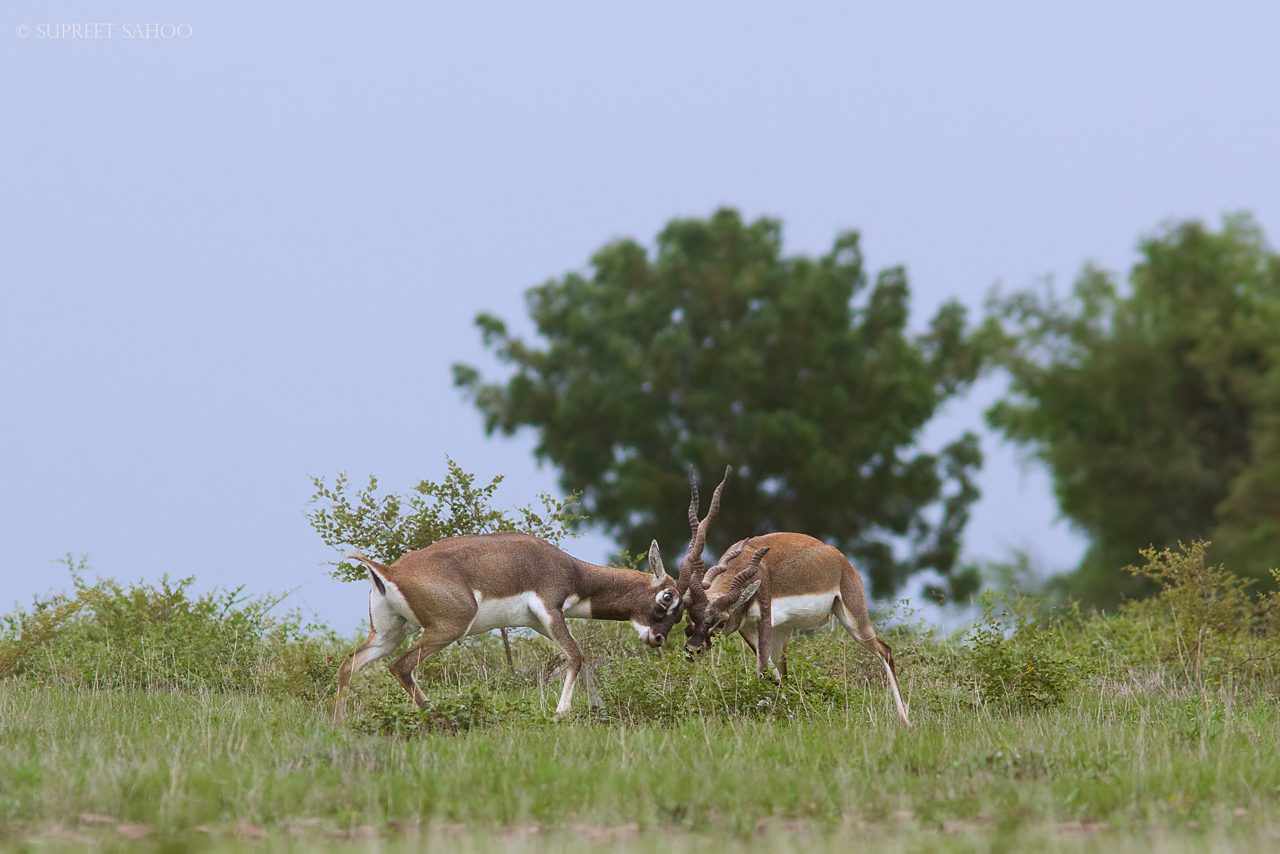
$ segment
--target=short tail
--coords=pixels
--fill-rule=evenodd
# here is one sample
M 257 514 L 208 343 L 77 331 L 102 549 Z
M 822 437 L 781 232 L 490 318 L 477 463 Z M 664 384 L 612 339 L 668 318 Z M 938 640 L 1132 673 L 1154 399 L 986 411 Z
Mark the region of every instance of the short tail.
M 364 564 L 369 568 L 371 577 L 380 594 L 386 595 L 386 587 L 381 575 L 387 571 L 386 566 L 358 553 L 353 553 L 348 554 L 344 557 L 356 560 Z

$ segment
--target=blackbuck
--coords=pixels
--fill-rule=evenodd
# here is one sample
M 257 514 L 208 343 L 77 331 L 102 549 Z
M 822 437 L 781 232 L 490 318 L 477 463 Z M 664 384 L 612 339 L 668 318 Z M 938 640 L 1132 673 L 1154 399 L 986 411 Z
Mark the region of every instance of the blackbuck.
M 598 566 L 579 559 L 542 540 L 524 534 L 500 533 L 450 538 L 406 554 L 389 567 L 358 554 L 347 555 L 368 567 L 372 582 L 369 597 L 370 633 L 339 669 L 335 721 L 343 720 L 345 690 L 353 674 L 369 664 L 394 653 L 409 634 L 421 629 L 421 637 L 389 666 L 393 675 L 420 708 L 429 702 L 414 678 L 414 669 L 425 659 L 463 637 L 502 628 L 528 627 L 558 643 L 567 660 L 565 679 L 555 714 L 560 718 L 569 712 L 577 680 L 582 674 L 592 707 L 601 707 L 592 670 L 567 627 L 567 617 L 631 622 L 647 646 L 659 647 L 683 613 L 682 601 L 700 564 L 683 561 L 679 581 L 667 575 L 656 540 L 648 552 L 650 572 Z M 702 539 L 718 505 L 723 481 L 716 491 L 702 534 Z
M 882 662 L 900 721 L 909 726 L 908 714 L 899 690 L 893 656 L 889 645 L 878 638 L 869 616 L 865 593 L 860 576 L 841 551 L 808 535 L 796 533 L 770 533 L 735 543 L 709 571 L 695 573 L 685 598 L 690 620 L 686 627 L 686 654 L 692 658 L 706 652 L 715 636 L 737 631 L 756 655 L 758 672 L 771 672 L 780 680 L 786 676 L 785 648 L 793 633 L 824 626 L 833 616 L 854 639 Z

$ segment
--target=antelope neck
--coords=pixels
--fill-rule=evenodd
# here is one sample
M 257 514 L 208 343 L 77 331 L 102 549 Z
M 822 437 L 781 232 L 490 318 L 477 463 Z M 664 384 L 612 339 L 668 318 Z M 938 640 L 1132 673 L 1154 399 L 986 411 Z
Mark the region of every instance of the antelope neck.
M 577 586 L 582 600 L 590 600 L 591 616 L 596 619 L 627 621 L 653 597 L 654 577 L 650 572 L 621 568 L 605 567 L 580 561 Z

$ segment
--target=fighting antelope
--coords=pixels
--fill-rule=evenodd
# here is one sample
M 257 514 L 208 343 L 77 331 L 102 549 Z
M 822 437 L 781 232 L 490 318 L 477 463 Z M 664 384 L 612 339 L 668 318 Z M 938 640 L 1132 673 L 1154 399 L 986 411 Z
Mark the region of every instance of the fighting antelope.
M 450 538 L 405 555 L 389 567 L 358 554 L 347 555 L 369 568 L 372 584 L 369 596 L 370 634 L 339 669 L 335 721 L 342 721 L 345 689 L 354 672 L 394 652 L 410 632 L 423 629 L 422 637 L 390 665 L 391 672 L 420 707 L 428 702 L 412 675 L 419 663 L 460 638 L 502 627 L 529 627 L 558 643 L 569 661 L 556 716 L 568 713 L 579 673 L 583 675 L 592 707 L 601 707 L 592 671 L 568 630 L 565 618 L 630 621 L 648 646 L 660 647 L 673 626 L 679 621 L 690 582 L 706 568 L 688 555 L 701 555 L 707 530 L 719 508 L 720 496 L 731 471 L 727 467 L 724 478 L 714 493 L 706 519 L 698 523 L 696 487 L 690 514 L 694 533 L 677 581 L 666 573 L 656 540 L 647 554 L 651 572 L 597 566 L 573 557 L 546 542 L 524 534 L 491 534 Z
M 450 538 L 406 554 L 389 567 L 358 554 L 347 555 L 368 567 L 372 582 L 369 597 L 370 635 L 340 667 L 334 721 L 343 720 L 345 689 L 353 674 L 370 663 L 393 653 L 410 633 L 422 628 L 422 636 L 389 666 L 392 674 L 420 708 L 428 704 L 412 673 L 423 660 L 463 637 L 506 627 L 529 627 L 558 643 L 569 662 L 555 716 L 562 717 L 569 711 L 578 677 L 582 671 L 592 707 L 601 706 L 591 669 L 567 627 L 566 618 L 630 621 L 646 644 L 658 648 L 681 615 L 683 590 L 666 572 L 655 540 L 647 555 L 651 572 L 596 566 L 571 556 L 547 542 L 525 534 L 499 533 Z
M 780 679 L 786 676 L 785 647 L 794 632 L 824 626 L 833 615 L 854 639 L 882 662 L 900 722 L 910 725 L 896 677 L 891 647 L 877 637 L 869 616 L 863 585 L 858 573 L 840 551 L 812 537 L 797 533 L 771 533 L 735 543 L 709 571 L 695 573 L 684 600 L 690 617 L 686 629 L 686 653 L 690 658 L 705 653 L 714 636 L 737 631 L 756 655 L 758 672 L 772 672 Z M 745 549 L 754 549 L 744 560 Z

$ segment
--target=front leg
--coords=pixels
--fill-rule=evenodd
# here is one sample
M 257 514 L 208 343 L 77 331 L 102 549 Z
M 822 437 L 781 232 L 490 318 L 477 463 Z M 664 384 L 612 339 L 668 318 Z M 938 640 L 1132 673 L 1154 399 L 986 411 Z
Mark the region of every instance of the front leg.
M 756 650 L 757 656 L 757 675 L 764 675 L 771 671 L 780 682 L 781 677 L 776 667 L 774 667 L 771 658 L 773 628 L 771 618 L 771 610 L 769 600 L 762 590 L 758 599 L 760 615 L 757 625 L 757 633 L 758 641 Z
M 757 655 L 758 647 L 756 625 L 744 623 L 739 629 L 739 635 L 747 645 L 752 653 L 753 657 Z
M 552 609 L 546 608 L 544 604 L 537 616 L 543 624 L 544 632 L 560 646 L 567 659 L 565 680 L 555 714 L 556 719 L 562 718 L 569 713 L 578 677 L 583 665 L 583 655 L 579 646 L 569 632 L 563 612 L 560 608 Z
M 785 653 L 785 649 L 792 633 L 792 629 L 785 627 L 775 627 L 773 630 L 770 651 L 770 656 L 773 664 L 775 676 L 781 681 L 786 679 L 787 671 Z

